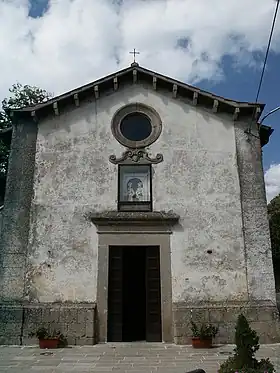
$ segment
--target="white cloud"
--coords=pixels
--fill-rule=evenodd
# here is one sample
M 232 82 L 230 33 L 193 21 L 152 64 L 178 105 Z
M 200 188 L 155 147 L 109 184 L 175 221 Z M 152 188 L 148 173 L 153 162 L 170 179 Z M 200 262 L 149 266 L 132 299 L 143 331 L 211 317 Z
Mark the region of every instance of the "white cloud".
M 239 64 L 254 64 L 252 52 L 265 50 L 275 5 L 275 0 L 123 0 L 120 7 L 120 0 L 50 0 L 49 9 L 43 17 L 35 19 L 28 17 L 28 0 L 0 0 L 0 67 L 1 75 L 0 100 L 7 95 L 9 87 L 17 81 L 26 84 L 34 84 L 58 94 L 128 66 L 132 61 L 128 52 L 135 47 L 142 53 L 138 59 L 140 65 L 195 84 L 202 79 L 221 79 L 223 72 L 221 68 L 221 59 L 226 54 L 234 57 Z M 275 51 L 280 51 L 280 27 L 277 26 L 272 47 Z M 178 39 L 188 39 L 188 49 L 184 50 L 178 47 Z M 120 62 L 117 66 L 116 55 Z
M 266 188 L 267 202 L 269 203 L 273 198 L 279 194 L 280 194 L 280 164 L 274 164 L 276 165 L 271 165 L 269 169 L 265 172 L 265 180 Z

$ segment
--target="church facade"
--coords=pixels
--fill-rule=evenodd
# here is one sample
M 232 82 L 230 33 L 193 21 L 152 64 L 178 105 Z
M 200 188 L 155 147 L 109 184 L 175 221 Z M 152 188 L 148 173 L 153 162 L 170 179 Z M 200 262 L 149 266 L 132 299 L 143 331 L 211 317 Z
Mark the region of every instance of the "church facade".
M 133 341 L 190 343 L 190 321 L 209 322 L 219 326 L 217 341 L 221 343 L 233 342 L 235 321 L 242 311 L 260 335 L 261 343 L 280 341 L 262 162 L 262 148 L 268 141 L 273 130 L 257 123 L 265 105 L 238 102 L 219 97 L 141 67 L 134 62 L 130 67 L 39 105 L 10 112 L 14 124 L 6 192 L 2 217 L 0 250 L 1 268 L 0 344 L 30 344 L 29 332 L 41 326 L 59 330 L 66 336 L 70 344 L 86 344 Z

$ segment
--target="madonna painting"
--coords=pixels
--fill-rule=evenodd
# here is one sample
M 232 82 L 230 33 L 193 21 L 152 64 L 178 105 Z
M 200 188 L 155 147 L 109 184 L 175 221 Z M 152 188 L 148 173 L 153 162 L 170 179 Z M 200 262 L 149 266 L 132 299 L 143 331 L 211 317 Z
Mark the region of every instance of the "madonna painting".
M 150 187 L 150 177 L 149 168 L 142 166 L 136 167 L 123 167 L 121 171 L 120 196 L 122 201 L 133 202 L 144 202 L 149 201 Z

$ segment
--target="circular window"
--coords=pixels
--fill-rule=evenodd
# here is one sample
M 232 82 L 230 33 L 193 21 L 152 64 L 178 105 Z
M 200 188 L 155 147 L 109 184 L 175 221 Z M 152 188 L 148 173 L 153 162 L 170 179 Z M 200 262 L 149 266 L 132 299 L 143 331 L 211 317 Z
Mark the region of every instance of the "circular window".
M 140 141 L 144 140 L 150 136 L 152 131 L 152 127 L 150 119 L 144 114 L 140 113 L 133 113 L 129 114 L 121 121 L 120 126 L 120 131 L 123 136 L 127 139 L 133 141 Z
M 162 127 L 161 119 L 156 111 L 152 108 L 146 105 L 139 103 L 133 103 L 123 107 L 116 112 L 112 120 L 112 132 L 116 139 L 123 145 L 129 148 L 142 148 L 148 146 L 157 140 L 161 133 Z

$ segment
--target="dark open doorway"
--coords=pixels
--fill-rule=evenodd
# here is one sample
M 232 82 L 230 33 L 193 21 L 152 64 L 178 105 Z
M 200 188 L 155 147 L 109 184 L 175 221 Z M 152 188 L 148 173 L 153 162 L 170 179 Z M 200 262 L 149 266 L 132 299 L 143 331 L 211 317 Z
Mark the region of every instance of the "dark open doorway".
M 160 260 L 159 247 L 126 246 L 122 247 L 116 246 L 112 246 L 109 250 L 109 276 L 108 299 L 108 341 L 119 342 L 146 341 L 157 342 L 162 340 L 161 331 L 161 304 L 160 281 Z
M 146 269 L 146 248 L 128 247 L 123 248 L 123 335 L 122 340 L 125 342 L 146 340 L 146 275 L 145 277 Z

